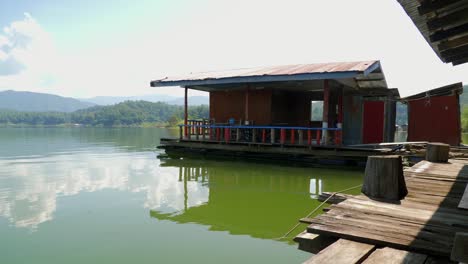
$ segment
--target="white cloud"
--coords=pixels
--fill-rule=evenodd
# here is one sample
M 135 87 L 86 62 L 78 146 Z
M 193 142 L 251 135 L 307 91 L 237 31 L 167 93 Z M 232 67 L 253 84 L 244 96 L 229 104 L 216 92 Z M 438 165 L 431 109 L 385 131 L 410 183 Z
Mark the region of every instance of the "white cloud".
M 59 57 L 53 44 L 52 38 L 30 14 L 25 13 L 23 20 L 15 21 L 5 27 L 0 33 L 0 89 L 4 89 L 27 90 L 41 92 L 53 92 L 52 88 L 40 84 L 48 79 L 50 83 L 50 76 L 53 76 L 57 68 L 60 68 Z

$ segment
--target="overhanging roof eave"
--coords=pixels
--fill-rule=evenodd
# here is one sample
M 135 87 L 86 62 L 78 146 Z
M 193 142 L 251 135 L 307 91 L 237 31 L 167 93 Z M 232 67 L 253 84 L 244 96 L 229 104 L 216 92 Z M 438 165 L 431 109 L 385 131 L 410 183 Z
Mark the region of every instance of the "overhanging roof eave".
M 165 80 L 153 81 L 150 83 L 151 87 L 183 86 L 181 87 L 190 86 L 216 85 L 218 84 L 235 84 L 248 83 L 269 82 L 292 81 L 320 80 L 331 79 L 340 79 L 353 78 L 357 76 L 363 72 L 357 71 L 347 71 L 345 72 L 337 72 L 315 73 L 310 73 L 290 75 L 279 75 L 257 76 L 252 76 L 230 77 L 215 79 L 191 80 L 163 81 Z

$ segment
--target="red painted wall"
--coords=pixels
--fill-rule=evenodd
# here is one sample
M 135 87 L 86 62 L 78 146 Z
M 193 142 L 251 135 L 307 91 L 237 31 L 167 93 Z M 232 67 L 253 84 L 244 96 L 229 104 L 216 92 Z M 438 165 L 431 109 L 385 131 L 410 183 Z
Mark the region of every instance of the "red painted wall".
M 426 141 L 447 143 L 451 145 L 459 145 L 461 141 L 461 133 L 458 95 L 451 96 L 443 96 L 419 99 L 417 100 L 409 101 L 408 108 L 409 115 L 408 118 L 408 141 Z
M 363 107 L 364 105 L 363 112 L 363 144 L 372 143 L 379 143 L 383 142 L 384 128 L 384 111 L 385 103 L 382 101 L 365 101 Z
M 218 123 L 227 123 L 230 118 L 234 118 L 236 121 L 245 120 L 246 109 L 245 105 L 246 101 L 246 90 L 238 90 L 236 91 L 222 91 L 210 92 L 210 118 L 215 120 Z M 266 125 L 271 123 L 271 111 L 272 91 L 270 90 L 265 89 L 261 90 L 249 90 L 248 109 L 248 119 L 255 122 L 256 125 Z

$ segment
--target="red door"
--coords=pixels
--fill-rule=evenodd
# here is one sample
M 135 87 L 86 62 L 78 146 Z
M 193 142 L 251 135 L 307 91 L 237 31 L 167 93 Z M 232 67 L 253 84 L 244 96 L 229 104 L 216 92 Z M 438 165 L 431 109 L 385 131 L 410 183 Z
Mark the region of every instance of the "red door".
M 383 142 L 384 130 L 384 101 L 364 101 L 363 118 L 363 144 L 372 143 L 379 143 Z

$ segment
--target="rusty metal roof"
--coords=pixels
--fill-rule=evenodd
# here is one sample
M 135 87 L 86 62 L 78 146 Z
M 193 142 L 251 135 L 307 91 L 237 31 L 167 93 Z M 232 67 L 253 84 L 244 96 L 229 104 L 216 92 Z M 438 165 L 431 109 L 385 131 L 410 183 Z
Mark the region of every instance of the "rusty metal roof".
M 360 75 L 360 81 L 364 81 L 366 76 L 375 71 L 380 72 L 380 62 L 376 60 L 371 61 L 345 62 L 289 65 L 251 68 L 246 68 L 230 70 L 193 73 L 184 76 L 174 77 L 168 77 L 152 81 L 151 84 L 152 87 L 164 86 L 184 86 L 209 85 L 239 83 L 262 82 L 288 81 L 303 80 L 336 79 L 354 78 Z M 385 79 L 381 73 L 384 83 L 386 88 Z

